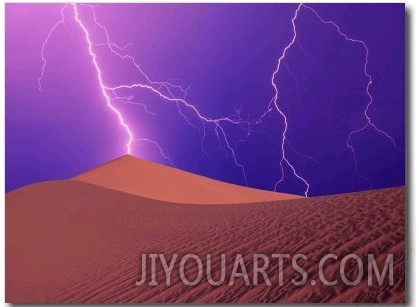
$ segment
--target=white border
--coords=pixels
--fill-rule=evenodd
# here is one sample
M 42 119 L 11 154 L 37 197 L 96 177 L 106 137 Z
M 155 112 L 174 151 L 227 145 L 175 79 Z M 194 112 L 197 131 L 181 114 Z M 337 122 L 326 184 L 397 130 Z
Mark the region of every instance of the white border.
M 5 6 L 2 1 L 0 8 L 0 26 L 2 31 L 1 38 L 1 49 L 0 47 L 1 67 L 2 73 L 0 74 L 1 78 L 0 91 L 1 106 L 0 111 L 1 112 L 0 119 L 1 149 L 1 158 L 0 169 L 1 179 L 0 179 L 2 191 L 1 206 L 0 212 L 1 230 L 0 240 L 1 244 L 0 250 L 0 255 L 2 263 L 1 265 L 0 288 L 1 286 L 0 294 L 1 292 L 0 298 L 1 302 L 5 303 L 5 199 L 4 195 L 5 191 Z
M 419 0 L 411 0 L 407 1 L 368 1 L 368 3 L 406 3 L 406 10 L 410 20 L 410 30 L 405 34 L 411 34 L 405 38 L 410 41 L 409 45 L 411 49 L 407 54 L 410 54 L 411 58 L 407 60 L 406 64 L 410 73 L 406 80 L 407 84 L 406 88 L 410 93 L 406 93 L 406 97 L 411 101 L 405 101 L 410 104 L 410 108 L 406 120 L 411 126 L 406 128 L 411 132 L 405 135 L 411 138 L 406 140 L 410 150 L 406 157 L 411 159 L 406 161 L 406 181 L 408 194 L 408 198 L 406 222 L 406 257 L 406 300 L 409 305 L 419 306 L 418 296 L 419 288 L 417 281 L 419 274 L 419 269 L 416 249 L 419 244 L 419 237 L 416 228 L 416 224 L 419 220 L 419 212 L 417 198 L 418 188 L 416 178 L 418 171 L 419 147 L 418 149 L 419 116 L 415 88 L 419 85 L 416 76 L 418 72 L 418 63 L 414 58 L 419 52 L 417 36 L 419 32 L 418 28 L 417 13 Z M 0 255 L 2 261 L 0 282 L 1 292 L 0 301 L 5 302 L 4 277 L 4 266 L 5 262 L 4 241 L 5 236 L 4 231 L 5 222 L 4 218 L 5 158 L 5 100 L 5 3 L 0 3 L 0 27 L 2 31 L 0 52 L 2 73 L 1 78 L 0 92 L 2 104 L 0 109 L 1 115 L 0 133 L 2 137 L 1 142 L 1 158 L 0 169 L 1 177 L 0 181 L 3 189 L 1 201 L 2 209 L 0 210 L 1 232 L 0 240 L 2 245 Z M 164 1 L 155 0 L 153 1 L 142 1 L 140 2 L 153 3 L 159 2 L 170 3 L 192 3 L 197 1 L 172 1 L 168 0 Z M 331 1 L 325 0 L 321 3 L 343 3 L 349 1 Z M 104 0 L 102 1 L 84 1 L 93 3 L 102 2 L 117 2 L 115 1 Z M 60 1 L 47 0 L 42 3 L 56 3 Z M 202 1 L 208 3 L 221 3 L 225 1 Z M 238 3 L 243 1 L 230 0 L 229 3 Z M 271 3 L 279 1 L 265 0 L 262 2 Z M 315 3 L 321 1 L 307 1 L 307 3 Z M 139 1 L 123 1 L 133 3 Z M 297 1 L 289 1 L 293 4 Z M 27 2 L 25 1 L 13 1 L 16 2 Z

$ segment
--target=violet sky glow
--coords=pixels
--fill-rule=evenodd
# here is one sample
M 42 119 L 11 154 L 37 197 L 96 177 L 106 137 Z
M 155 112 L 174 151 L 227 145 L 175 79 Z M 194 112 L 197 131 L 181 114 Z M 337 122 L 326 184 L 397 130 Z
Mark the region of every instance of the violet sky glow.
M 6 4 L 6 191 L 37 181 L 68 178 L 130 151 L 134 155 L 228 182 L 265 189 L 300 194 L 319 195 L 404 185 L 404 4 L 325 4 L 321 5 L 275 4 L 107 4 L 91 6 L 43 4 Z

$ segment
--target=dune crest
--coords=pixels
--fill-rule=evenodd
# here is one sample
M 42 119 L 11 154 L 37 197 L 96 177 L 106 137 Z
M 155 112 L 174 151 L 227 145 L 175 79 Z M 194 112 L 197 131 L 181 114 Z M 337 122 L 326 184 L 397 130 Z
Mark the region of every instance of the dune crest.
M 147 161 L 129 155 L 128 154 L 73 178 L 73 180 L 77 180 L 114 190 L 148 198 L 175 203 L 192 204 L 201 204 L 246 203 L 271 201 L 293 199 L 301 198 L 301 196 L 289 194 L 266 191 L 244 187 L 215 180 L 170 167 Z

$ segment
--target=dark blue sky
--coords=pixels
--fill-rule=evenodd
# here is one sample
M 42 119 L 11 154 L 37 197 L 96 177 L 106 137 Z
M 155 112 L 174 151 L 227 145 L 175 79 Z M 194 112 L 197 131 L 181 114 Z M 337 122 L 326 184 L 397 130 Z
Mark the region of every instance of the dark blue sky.
M 106 106 L 83 32 L 75 21 L 72 6 L 64 10 L 66 26 L 60 25 L 52 34 L 44 52 L 47 63 L 42 84 L 43 92 L 38 91 L 38 78 L 42 68 L 41 49 L 48 32 L 60 18 L 61 4 L 6 4 L 6 191 L 38 181 L 68 178 L 124 154 L 127 137 L 113 112 Z M 153 81 L 169 81 L 187 90 L 186 100 L 208 118 L 232 117 L 254 122 L 267 108 L 275 92 L 271 80 L 279 57 L 293 38 L 292 19 L 298 4 L 135 4 L 113 5 L 95 5 L 96 19 L 106 27 L 112 40 L 120 46 L 131 44 L 121 54 L 131 54 Z M 369 188 L 368 178 L 374 188 L 404 185 L 404 152 L 395 148 L 390 140 L 370 127 L 353 136 L 351 144 L 356 152 L 360 176 L 356 172 L 353 155 L 346 143 L 349 133 L 364 126 L 366 122 L 364 111 L 369 100 L 366 90 L 368 80 L 364 73 L 365 50 L 361 44 L 346 41 L 333 26 L 323 24 L 309 9 L 302 7 L 295 21 L 297 37 L 287 52 L 274 81 L 279 91 L 278 105 L 287 117 L 288 127 L 285 155 L 299 175 L 310 184 L 309 196 L 364 190 Z M 374 80 L 369 90 L 374 100 L 368 113 L 375 125 L 393 137 L 397 146 L 405 148 L 404 4 L 310 4 L 324 20 L 333 20 L 349 37 L 366 42 L 369 50 L 368 72 Z M 158 143 L 178 168 L 213 178 L 241 185 L 245 184 L 241 168 L 237 167 L 220 130 L 210 123 L 206 124 L 204 140 L 202 122 L 190 108 L 178 107 L 189 123 L 180 115 L 177 104 L 162 99 L 149 91 L 137 90 L 119 91 L 119 95 L 132 96 L 133 105 L 116 99 L 113 103 L 121 112 L 136 139 L 150 139 Z M 250 133 L 236 125 L 221 123 L 229 145 L 234 149 L 237 163 L 243 165 L 249 186 L 272 191 L 280 176 L 281 141 L 285 120 L 273 110 L 258 124 L 252 124 Z M 112 86 L 146 81 L 128 60 L 121 60 L 102 45 L 94 45 L 105 85 Z M 161 163 L 170 164 L 151 142 L 137 141 L 133 146 L 133 155 Z M 79 6 L 80 17 L 95 43 L 105 43 L 104 32 L 93 23 L 90 7 Z M 285 176 L 277 191 L 301 194 L 305 191 L 305 184 L 293 175 L 291 169 L 284 164 Z M 179 98 L 182 94 L 174 88 L 173 94 Z

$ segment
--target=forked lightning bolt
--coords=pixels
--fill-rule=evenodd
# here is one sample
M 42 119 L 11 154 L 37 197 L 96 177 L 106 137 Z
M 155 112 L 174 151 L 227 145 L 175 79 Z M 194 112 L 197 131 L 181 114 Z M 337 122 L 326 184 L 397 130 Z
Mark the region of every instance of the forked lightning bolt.
M 128 141 L 126 146 L 127 148 L 127 153 L 130 154 L 132 153 L 132 144 L 134 140 L 133 134 L 130 129 L 128 125 L 125 121 L 121 113 L 118 109 L 113 106 L 112 101 L 110 97 L 107 92 L 107 89 L 103 82 L 102 77 L 102 73 L 97 62 L 97 57 L 93 50 L 92 42 L 91 41 L 89 32 L 83 23 L 80 19 L 78 11 L 76 4 L 72 4 L 74 12 L 74 17 L 77 22 L 84 33 L 89 53 L 92 59 L 93 65 L 96 71 L 97 75 L 98 82 L 101 89 L 102 94 L 106 101 L 108 108 L 113 111 L 116 115 L 118 119 L 120 124 L 126 132 L 128 136 Z
M 324 20 L 312 7 L 302 4 L 298 4 L 291 21 L 293 32 L 292 38 L 280 54 L 271 78 L 271 84 L 274 91 L 274 95 L 267 108 L 258 119 L 251 121 L 242 120 L 238 113 L 230 117 L 212 118 L 204 115 L 191 103 L 187 101 L 187 91 L 180 87 L 169 82 L 158 82 L 151 79 L 141 68 L 133 56 L 125 53 L 127 46 L 121 47 L 112 41 L 105 26 L 98 22 L 95 11 L 93 6 L 88 4 L 65 4 L 61 10 L 61 18 L 50 30 L 42 46 L 41 53 L 42 64 L 40 76 L 38 80 L 40 92 L 42 88 L 42 82 L 47 64 L 44 53 L 51 36 L 58 27 L 65 24 L 65 10 L 71 7 L 71 16 L 83 32 L 88 52 L 91 58 L 101 92 L 107 106 L 116 116 L 120 125 L 126 133 L 127 137 L 126 149 L 128 154 L 132 154 L 134 142 L 146 142 L 157 148 L 161 156 L 175 166 L 171 158 L 165 154 L 161 146 L 153 140 L 146 138 L 135 138 L 122 113 L 114 106 L 113 101 L 119 101 L 142 106 L 147 114 L 154 115 L 154 113 L 148 110 L 146 105 L 139 102 L 133 101 L 133 96 L 124 96 L 117 94 L 122 90 L 144 89 L 166 102 L 176 104 L 179 115 L 190 125 L 198 130 L 202 129 L 201 148 L 205 154 L 204 142 L 208 128 L 212 129 L 220 144 L 224 146 L 236 166 L 241 170 L 244 181 L 248 183 L 244 165 L 239 162 L 235 149 L 228 137 L 225 127 L 231 125 L 238 127 L 247 133 L 247 138 L 252 132 L 251 127 L 262 122 L 265 116 L 272 111 L 277 112 L 284 122 L 284 129 L 281 136 L 280 157 L 279 166 L 282 174 L 274 186 L 275 192 L 279 184 L 285 180 L 286 168 L 290 170 L 292 175 L 302 182 L 304 186 L 304 195 L 307 196 L 311 185 L 296 169 L 289 159 L 286 152 L 285 143 L 291 144 L 287 138 L 288 124 L 287 117 L 281 109 L 279 101 L 280 95 L 275 79 L 283 65 L 289 70 L 284 61 L 288 51 L 294 44 L 298 45 L 296 23 L 300 10 L 304 8 L 311 11 L 323 24 L 332 25 L 343 38 L 350 42 L 362 44 L 366 53 L 364 67 L 364 72 L 368 80 L 366 90 L 369 100 L 364 113 L 366 121 L 366 125 L 359 129 L 351 131 L 346 142 L 354 157 L 356 171 L 360 177 L 369 182 L 371 182 L 359 173 L 355 150 L 350 143 L 352 135 L 365 130 L 369 126 L 390 139 L 396 148 L 395 140 L 387 133 L 377 128 L 368 114 L 368 110 L 373 102 L 373 98 L 369 90 L 372 83 L 372 77 L 367 71 L 369 51 L 365 42 L 351 38 L 342 32 L 336 23 Z M 104 46 L 122 60 L 130 61 L 142 76 L 145 82 L 112 86 L 106 85 L 103 80 L 102 73 L 97 61 L 96 46 Z M 89 30 L 80 17 L 79 6 L 88 7 L 91 11 L 95 27 L 101 29 L 105 36 L 105 42 L 93 42 Z M 188 110 L 201 122 L 201 128 L 192 123 L 191 119 L 181 111 Z
M 281 157 L 280 162 L 281 174 L 281 178 L 276 182 L 275 187 L 275 191 L 277 190 L 277 186 L 284 180 L 285 176 L 284 164 L 290 168 L 295 177 L 296 177 L 304 183 L 305 187 L 305 196 L 308 196 L 310 185 L 302 176 L 298 174 L 295 168 L 288 158 L 287 159 L 285 148 L 286 136 L 288 128 L 288 122 L 286 116 L 281 109 L 278 104 L 279 94 L 278 88 L 275 82 L 275 78 L 279 71 L 287 52 L 295 43 L 297 34 L 295 22 L 298 16 L 298 13 L 302 5 L 300 4 L 297 8 L 291 21 L 293 29 L 293 34 L 292 38 L 290 42 L 284 49 L 281 55 L 278 60 L 276 68 L 272 74 L 271 83 L 273 87 L 275 92 L 267 111 L 263 115 L 267 114 L 271 110 L 273 106 L 280 115 L 284 121 L 284 129 L 282 133 L 281 146 Z
M 377 132 L 383 135 L 390 140 L 395 148 L 402 151 L 404 151 L 396 145 L 395 139 L 388 133 L 378 128 L 373 122 L 368 113 L 370 107 L 373 102 L 373 97 L 370 91 L 370 87 L 372 84 L 372 76 L 368 73 L 369 55 L 369 50 L 367 44 L 361 40 L 352 38 L 345 34 L 335 22 L 324 20 L 316 10 L 309 6 L 304 4 L 299 4 L 297 7 L 291 20 L 293 31 L 292 39 L 282 52 L 278 60 L 276 68 L 272 76 L 271 83 L 274 89 L 274 95 L 267 109 L 262 115 L 257 122 L 260 122 L 267 114 L 273 110 L 277 111 L 284 121 L 284 129 L 282 134 L 281 149 L 280 153 L 281 157 L 280 161 L 281 175 L 275 186 L 275 191 L 280 183 L 283 182 L 285 174 L 284 165 L 289 167 L 295 177 L 301 180 L 306 187 L 305 194 L 307 197 L 310 186 L 306 179 L 305 179 L 298 173 L 293 165 L 287 157 L 285 148 L 285 144 L 287 140 L 287 134 L 288 126 L 287 117 L 278 105 L 279 93 L 278 88 L 275 82 L 275 78 L 280 69 L 281 65 L 283 65 L 287 68 L 284 62 L 287 52 L 295 43 L 300 44 L 297 40 L 296 20 L 301 9 L 303 8 L 311 11 L 320 22 L 326 25 L 330 25 L 334 27 L 339 35 L 343 37 L 347 41 L 353 43 L 361 44 L 365 51 L 365 61 L 363 67 L 365 76 L 368 80 L 365 91 L 368 98 L 368 102 L 364 111 L 364 115 L 366 121 L 365 125 L 357 129 L 350 131 L 346 143 L 347 146 L 351 151 L 353 155 L 355 169 L 359 177 L 367 182 L 372 189 L 372 184 L 370 180 L 361 174 L 359 170 L 355 149 L 350 143 L 352 136 L 363 131 L 369 127 L 371 127 Z
M 41 73 L 38 79 L 38 88 L 41 93 L 42 89 L 42 81 L 44 77 L 45 71 L 46 66 L 47 62 L 44 56 L 44 54 L 45 48 L 49 41 L 51 36 L 62 23 L 63 25 L 65 20 L 64 11 L 67 7 L 67 5 L 66 5 L 61 8 L 61 18 L 51 29 L 42 45 L 41 52 L 42 65 L 41 69 Z
M 203 149 L 203 144 L 206 133 L 206 125 L 210 125 L 218 139 L 219 143 L 224 145 L 226 149 L 230 154 L 234 163 L 241 171 L 246 185 L 248 185 L 247 178 L 244 167 L 238 160 L 234 148 L 231 146 L 223 125 L 229 124 L 237 126 L 243 129 L 249 124 L 244 121 L 232 117 L 212 118 L 202 115 L 198 109 L 186 100 L 186 91 L 180 87 L 169 82 L 157 82 L 152 80 L 141 68 L 137 63 L 134 57 L 122 53 L 127 47 L 121 47 L 111 40 L 107 30 L 104 26 L 97 21 L 96 15 L 93 6 L 88 4 L 71 4 L 72 10 L 72 16 L 84 33 L 85 39 L 92 62 L 97 75 L 97 79 L 103 96 L 109 109 L 116 114 L 121 126 L 125 131 L 128 137 L 126 146 L 128 154 L 132 154 L 135 139 L 133 134 L 120 111 L 113 104 L 113 99 L 122 101 L 126 103 L 139 104 L 138 102 L 132 102 L 131 97 L 127 97 L 118 95 L 118 90 L 125 89 L 133 89 L 137 88 L 146 89 L 165 101 L 177 104 L 179 114 L 187 123 L 196 128 L 182 112 L 181 107 L 186 108 L 193 112 L 201 122 L 203 131 L 201 146 Z M 110 51 L 121 59 L 130 61 L 133 65 L 146 80 L 144 83 L 124 84 L 112 87 L 104 84 L 101 69 L 98 64 L 94 46 L 104 46 L 108 47 Z M 101 29 L 105 34 L 106 42 L 96 43 L 92 41 L 91 36 L 87 27 L 80 18 L 78 6 L 85 6 L 91 9 L 95 26 Z M 43 61 L 41 74 L 38 80 L 40 91 L 45 70 L 46 64 L 44 53 L 45 47 L 53 33 L 59 25 L 64 24 L 65 20 L 64 10 L 69 6 L 65 5 L 61 10 L 62 19 L 53 26 L 43 44 L 41 51 L 41 57 Z M 145 138 L 137 138 L 142 142 L 148 142 L 157 148 L 160 154 L 173 165 L 172 161 L 164 152 L 161 146 L 155 141 Z M 179 98 L 175 95 L 174 91 L 180 92 L 183 96 Z M 147 112 L 150 114 L 145 105 L 141 104 Z
M 374 101 L 373 97 L 370 91 L 370 88 L 373 82 L 371 74 L 368 72 L 369 58 L 369 49 L 365 41 L 353 38 L 344 33 L 341 29 L 334 21 L 326 20 L 319 15 L 318 12 L 311 7 L 306 5 L 302 5 L 307 9 L 311 11 L 321 23 L 334 27 L 338 34 L 342 37 L 348 42 L 355 43 L 361 45 L 365 52 L 365 59 L 363 67 L 364 73 L 368 81 L 365 90 L 365 92 L 368 98 L 368 102 L 364 110 L 365 124 L 361 127 L 350 132 L 346 141 L 346 144 L 353 154 L 355 167 L 357 173 L 359 177 L 366 181 L 369 185 L 370 190 L 372 187 L 372 182 L 367 178 L 359 172 L 357 159 L 356 152 L 354 148 L 351 144 L 351 140 L 354 135 L 361 132 L 366 130 L 369 127 L 373 128 L 376 132 L 381 134 L 387 138 L 393 145 L 396 149 L 403 152 L 404 150 L 397 145 L 394 138 L 388 133 L 383 130 L 379 129 L 376 125 L 372 120 L 369 114 L 369 110 Z

